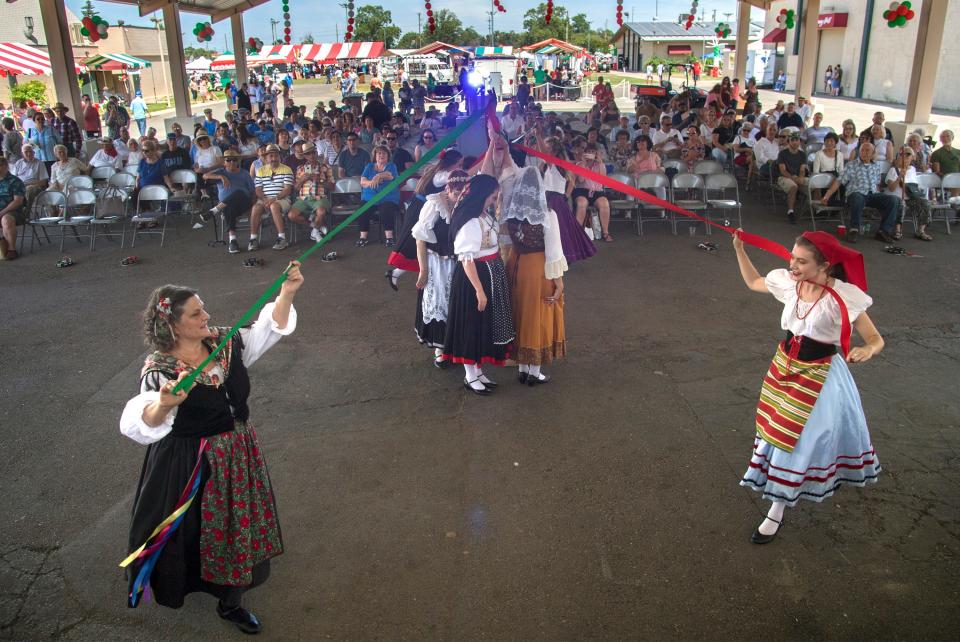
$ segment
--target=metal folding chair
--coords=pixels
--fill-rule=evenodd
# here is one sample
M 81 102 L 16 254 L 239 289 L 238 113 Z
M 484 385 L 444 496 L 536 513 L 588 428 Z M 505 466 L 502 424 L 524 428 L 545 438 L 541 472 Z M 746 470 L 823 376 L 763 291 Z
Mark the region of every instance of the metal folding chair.
M 90 222 L 95 217 L 96 195 L 92 190 L 77 190 L 66 194 L 66 200 L 65 217 L 57 223 L 61 228 L 61 238 L 60 251 L 63 251 L 65 236 L 65 227 L 70 227 L 79 243 L 81 235 L 77 230 L 77 226 L 87 226 L 85 237 L 91 235 Z
M 349 216 L 352 212 L 356 210 L 360 203 L 361 188 L 359 178 L 357 177 L 341 178 L 336 182 L 334 190 L 331 196 L 331 211 L 330 213 L 331 225 L 335 225 L 336 216 Z
M 98 234 L 103 237 L 111 238 L 119 236 L 121 240 L 121 249 L 124 245 L 127 210 L 130 196 L 123 188 L 107 187 L 98 194 L 94 217 L 90 222 L 91 237 L 90 250 L 94 252 L 99 229 L 103 231 Z M 110 230 L 112 225 L 119 225 L 119 231 Z
M 135 246 L 137 234 L 158 234 L 162 237 L 159 245 L 163 246 L 167 222 L 168 206 L 170 193 L 165 186 L 152 185 L 141 188 L 137 198 L 136 213 L 129 219 L 133 233 L 131 248 Z M 140 229 L 140 224 L 160 226 L 158 231 L 156 227 Z
M 672 188 L 672 202 L 679 207 L 701 215 L 705 214 L 707 209 L 705 183 L 703 177 L 690 173 L 682 173 L 673 177 L 671 182 Z M 685 192 L 694 196 L 694 198 L 678 198 L 678 192 Z M 709 226 L 705 224 L 705 227 L 709 228 Z M 698 223 L 693 221 L 694 225 Z
M 637 199 L 637 204 L 639 209 L 637 215 L 637 235 L 643 235 L 643 223 L 658 222 L 670 223 L 672 232 L 676 236 L 676 218 L 673 212 L 642 200 Z M 634 186 L 638 189 L 651 192 L 656 196 L 665 200 L 669 199 L 670 179 L 662 172 L 651 171 L 642 173 L 634 177 Z M 658 212 L 657 216 L 647 217 L 643 215 L 649 212 Z
M 715 160 L 703 160 L 695 162 L 692 173 L 704 177 L 711 175 L 722 174 L 724 173 L 724 169 L 723 164 Z
M 80 190 L 94 191 L 94 180 L 92 177 L 85 175 L 80 175 L 69 178 L 64 189 L 67 195 L 75 191 Z
M 110 176 L 107 182 L 108 187 L 117 187 L 125 190 L 130 194 L 135 190 L 137 180 L 136 176 L 125 172 L 117 172 Z
M 637 209 L 637 203 L 633 197 L 611 188 L 605 188 L 604 193 L 609 203 L 611 215 L 617 212 L 626 212 L 625 220 L 629 220 L 634 210 Z M 630 186 L 634 186 L 633 177 L 628 174 L 620 173 L 609 174 L 609 178 L 626 184 Z
M 842 224 L 844 223 L 843 214 L 844 207 L 841 205 L 824 205 L 820 201 L 815 199 L 811 193 L 815 190 L 827 190 L 833 183 L 836 178 L 833 174 L 827 173 L 818 173 L 811 176 L 808 180 L 806 187 L 807 200 L 813 229 L 817 230 L 817 217 L 821 215 L 820 222 L 826 222 L 835 220 Z M 829 218 L 830 213 L 836 213 L 836 218 Z M 822 218 L 823 213 L 828 215 Z
M 67 199 L 64 193 L 57 191 L 44 191 L 37 195 L 34 201 L 27 224 L 32 229 L 31 244 L 31 253 L 35 243 L 41 243 L 37 231 L 38 227 L 48 243 L 52 243 L 47 233 L 47 228 L 59 228 L 61 235 L 64 231 L 59 224 L 63 219 L 66 211 Z M 20 250 L 22 251 L 24 238 L 20 239 Z
M 724 219 L 730 218 L 726 214 L 736 210 L 737 222 L 737 227 L 742 227 L 742 204 L 739 197 L 739 183 L 733 174 L 724 173 L 707 175 L 705 182 L 706 201 L 708 206 L 706 212 L 706 219 L 711 220 L 710 211 L 718 211 L 724 215 Z M 707 233 L 712 234 L 711 226 L 707 225 Z M 733 198 L 729 198 L 731 189 Z M 710 198 L 712 195 L 720 198 Z

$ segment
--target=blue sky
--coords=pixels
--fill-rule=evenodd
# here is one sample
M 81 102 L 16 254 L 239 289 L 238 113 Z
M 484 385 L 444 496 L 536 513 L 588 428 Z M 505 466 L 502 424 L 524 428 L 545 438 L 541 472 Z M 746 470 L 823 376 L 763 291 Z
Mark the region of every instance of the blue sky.
M 317 42 L 334 42 L 338 31 L 342 39 L 344 23 L 344 12 L 338 5 L 342 0 L 329 1 L 331 13 L 340 17 L 338 21 L 318 19 L 318 10 L 323 6 L 315 0 L 290 0 L 293 43 L 310 32 Z M 661 20 L 675 22 L 680 13 L 689 11 L 690 2 L 670 0 L 646 1 L 624 0 L 624 11 L 630 14 L 631 20 L 650 21 L 657 11 Z M 571 14 L 585 13 L 593 26 L 600 28 L 606 23 L 609 29 L 615 28 L 616 0 L 605 0 L 601 3 L 585 0 L 555 1 L 555 6 L 564 6 Z M 484 35 L 489 32 L 486 13 L 490 7 L 487 2 L 469 2 L 462 0 L 433 0 L 433 9 L 452 9 L 467 26 L 471 26 Z M 267 43 L 271 37 L 270 18 L 281 19 L 281 0 L 272 1 L 244 13 L 245 35 L 259 37 Z M 420 0 L 382 0 L 376 3 L 392 12 L 394 23 L 404 31 L 415 31 L 417 27 L 417 11 L 424 12 Z M 521 30 L 524 11 L 540 4 L 539 0 L 502 0 L 508 12 L 496 15 L 496 30 Z M 95 0 L 94 4 L 103 18 L 112 24 L 121 18 L 129 24 L 151 25 L 146 18 L 140 18 L 135 7 Z M 726 20 L 728 12 L 730 21 L 736 21 L 736 0 L 700 0 L 700 8 L 705 11 L 708 21 L 716 10 L 718 20 Z M 185 45 L 196 45 L 196 38 L 192 34 L 193 26 L 204 17 L 185 13 L 181 17 Z M 229 20 L 214 24 L 215 35 L 210 45 L 222 50 L 224 46 L 224 36 L 230 38 Z M 67 0 L 67 6 L 79 16 L 82 0 Z

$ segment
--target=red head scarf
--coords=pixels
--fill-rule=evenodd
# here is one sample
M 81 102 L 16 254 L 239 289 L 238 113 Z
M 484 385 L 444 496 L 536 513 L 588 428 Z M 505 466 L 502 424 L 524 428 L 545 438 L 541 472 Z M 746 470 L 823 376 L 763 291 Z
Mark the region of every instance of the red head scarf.
M 805 232 L 801 236 L 814 245 L 831 265 L 842 265 L 846 274 L 846 282 L 855 285 L 863 291 L 867 291 L 867 284 L 863 256 L 858 252 L 842 245 L 835 236 L 823 231 Z

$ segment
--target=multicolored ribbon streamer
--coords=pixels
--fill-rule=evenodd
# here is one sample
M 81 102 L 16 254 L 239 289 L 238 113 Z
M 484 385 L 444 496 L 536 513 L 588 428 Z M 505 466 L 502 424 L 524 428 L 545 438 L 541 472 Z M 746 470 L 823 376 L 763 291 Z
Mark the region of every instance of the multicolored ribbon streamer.
M 379 191 L 368 201 L 364 203 L 355 211 L 320 240 L 309 248 L 296 260 L 302 262 L 319 249 L 360 216 L 387 196 L 390 192 L 402 186 L 405 181 L 452 143 L 480 118 L 486 114 L 487 110 L 477 110 L 451 131 L 406 170 Z M 205 360 L 186 377 L 174 386 L 173 392 L 177 393 L 189 389 L 195 380 L 204 369 L 226 345 L 229 340 L 261 309 L 280 288 L 287 277 L 288 266 L 263 294 L 242 316 Z
M 200 472 L 204 454 L 208 447 L 207 439 L 201 439 L 196 463 L 189 479 L 182 492 L 174 511 L 158 525 L 144 543 L 119 564 L 122 569 L 139 559 L 144 559 L 129 595 L 129 607 L 136 607 L 145 588 L 149 587 L 149 579 L 153 569 L 164 547 L 181 523 L 187 511 L 192 504 L 198 492 L 200 483 Z

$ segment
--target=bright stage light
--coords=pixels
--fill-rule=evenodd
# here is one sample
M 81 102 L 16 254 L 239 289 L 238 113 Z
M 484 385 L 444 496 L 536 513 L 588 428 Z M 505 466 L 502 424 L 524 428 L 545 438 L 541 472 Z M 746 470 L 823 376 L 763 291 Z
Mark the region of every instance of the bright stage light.
M 481 73 L 475 70 L 469 72 L 467 76 L 467 83 L 473 87 L 480 87 L 484 85 L 483 77 Z

